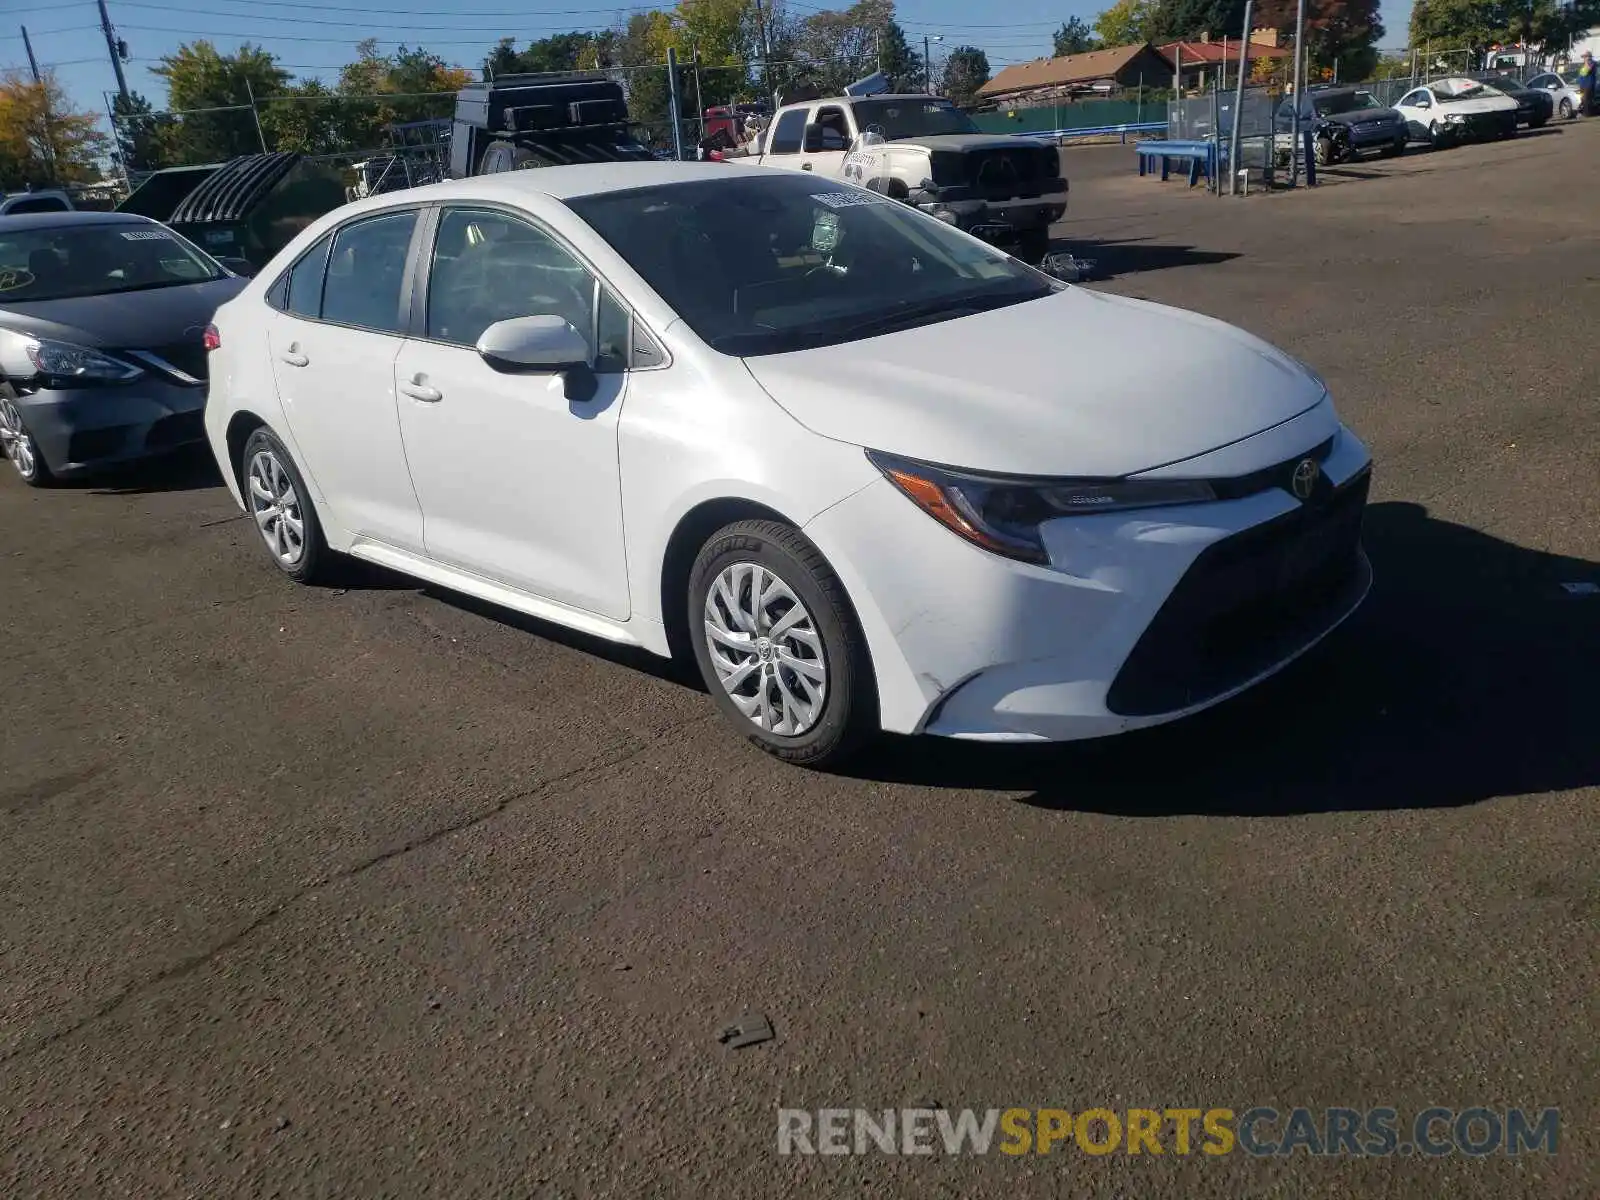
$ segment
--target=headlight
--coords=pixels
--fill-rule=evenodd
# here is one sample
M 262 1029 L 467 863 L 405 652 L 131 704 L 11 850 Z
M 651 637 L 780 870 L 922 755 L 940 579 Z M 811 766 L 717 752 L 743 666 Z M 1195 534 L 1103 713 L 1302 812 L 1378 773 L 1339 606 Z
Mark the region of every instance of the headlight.
M 1205 502 L 1216 498 L 1210 483 L 1200 480 L 1012 479 L 951 470 L 868 450 L 869 460 L 901 491 L 928 514 L 964 539 L 992 552 L 1021 561 L 1043 564 L 1049 561 L 1039 530 L 1043 522 L 1061 517 Z
M 1458 124 L 1462 122 L 1463 116 L 1457 113 L 1449 113 L 1444 115 L 1444 122 L 1447 124 Z
M 130 381 L 144 374 L 140 368 L 89 348 L 61 341 L 29 337 L 25 339 L 25 354 L 39 374 L 55 385 L 66 383 L 117 383 Z

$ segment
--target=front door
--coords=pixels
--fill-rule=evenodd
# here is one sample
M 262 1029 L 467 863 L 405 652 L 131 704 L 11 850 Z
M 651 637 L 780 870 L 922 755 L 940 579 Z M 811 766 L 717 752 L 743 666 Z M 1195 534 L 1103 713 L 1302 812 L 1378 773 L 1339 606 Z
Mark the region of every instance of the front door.
M 616 428 L 626 389 L 627 315 L 594 276 L 557 240 L 529 220 L 497 210 L 447 206 L 441 212 L 427 277 L 424 336 L 406 342 L 394 364 L 394 382 L 400 394 L 400 428 L 422 511 L 428 557 L 528 593 L 618 620 L 630 615 L 623 537 Z M 574 380 L 556 374 L 504 374 L 487 365 L 473 347 L 483 330 L 499 320 L 532 315 L 560 315 L 584 334 L 591 348 L 595 370 L 592 391 L 574 386 Z
M 801 162 L 802 168 L 824 177 L 842 178 L 845 158 L 852 141 L 850 118 L 839 105 L 821 105 L 812 109 L 806 131 Z
M 321 494 L 333 520 L 354 535 L 382 541 L 413 552 L 422 552 L 422 514 L 408 471 L 397 422 L 393 363 L 403 344 L 405 285 L 409 246 L 420 213 L 412 209 L 355 220 L 322 239 L 296 263 L 283 290 L 272 289 L 273 315 L 268 333 L 269 350 L 282 407 L 299 454 L 298 465 Z

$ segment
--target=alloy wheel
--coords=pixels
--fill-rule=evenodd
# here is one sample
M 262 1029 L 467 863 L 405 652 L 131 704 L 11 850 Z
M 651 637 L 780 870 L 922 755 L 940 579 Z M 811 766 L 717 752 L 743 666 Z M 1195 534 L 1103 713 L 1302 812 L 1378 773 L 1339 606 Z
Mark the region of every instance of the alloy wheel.
M 304 518 L 299 497 L 292 478 L 275 452 L 263 448 L 251 458 L 247 482 L 251 511 L 269 550 L 284 567 L 294 568 L 305 554 Z
M 5 455 L 23 479 L 32 480 L 38 472 L 38 454 L 32 439 L 24 426 L 18 409 L 10 398 L 0 396 L 0 439 Z
M 704 605 L 704 635 L 717 678 L 737 709 L 761 730 L 784 736 L 800 736 L 812 729 L 821 717 L 827 696 L 828 672 L 823 646 L 812 617 L 793 589 L 767 566 L 741 561 L 722 570 L 708 589 Z

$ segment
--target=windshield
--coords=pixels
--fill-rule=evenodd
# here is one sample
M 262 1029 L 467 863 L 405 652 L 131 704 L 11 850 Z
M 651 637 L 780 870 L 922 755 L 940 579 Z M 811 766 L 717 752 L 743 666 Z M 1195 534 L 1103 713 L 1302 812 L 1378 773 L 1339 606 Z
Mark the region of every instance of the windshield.
M 1348 112 L 1363 106 L 1358 104 L 1354 93 L 1345 92 L 1311 97 L 1316 113 L 1320 115 L 1328 115 Z
M 43 301 L 126 292 L 209 281 L 225 277 L 218 265 L 171 231 L 153 223 L 78 224 L 0 232 L 0 303 Z
M 1352 108 L 1359 110 L 1379 109 L 1383 107 L 1371 94 L 1364 92 L 1355 93 L 1355 98 Z
M 837 344 L 1039 298 L 1059 286 L 1039 273 L 892 199 L 827 180 L 776 171 L 757 175 L 635 189 L 570 199 L 566 203 L 613 247 L 708 345 L 731 356 L 758 356 Z
M 893 140 L 943 134 L 967 134 L 980 132 L 969 116 L 946 100 L 919 97 L 906 99 L 874 99 L 853 101 L 853 108 L 858 128 L 863 131 L 881 131 L 886 140 Z
M 1499 94 L 1492 89 L 1474 81 L 1462 80 L 1448 80 L 1433 84 L 1433 92 L 1441 103 L 1446 103 L 1485 98 Z

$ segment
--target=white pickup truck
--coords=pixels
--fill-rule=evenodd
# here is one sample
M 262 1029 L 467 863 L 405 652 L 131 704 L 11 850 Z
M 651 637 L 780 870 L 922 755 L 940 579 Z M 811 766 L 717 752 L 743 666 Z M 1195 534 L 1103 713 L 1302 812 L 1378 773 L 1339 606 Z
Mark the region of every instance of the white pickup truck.
M 783 106 L 747 153 L 762 165 L 813 172 L 846 180 L 904 201 L 995 244 L 1009 246 L 1024 260 L 1038 263 L 1049 250 L 1049 226 L 1066 212 L 1069 185 L 1061 175 L 1058 148 L 1022 136 L 982 134 L 967 115 L 946 99 L 925 95 L 877 94 L 812 100 Z

